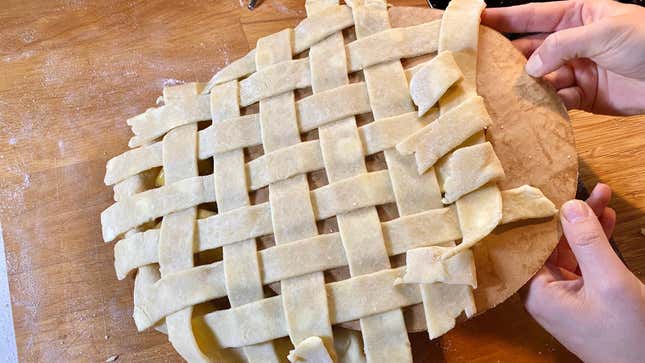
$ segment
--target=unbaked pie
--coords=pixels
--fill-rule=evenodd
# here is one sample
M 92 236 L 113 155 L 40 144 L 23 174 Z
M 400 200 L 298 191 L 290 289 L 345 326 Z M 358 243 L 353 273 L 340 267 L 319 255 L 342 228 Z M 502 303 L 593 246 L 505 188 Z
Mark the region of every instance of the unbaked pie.
M 422 310 L 430 339 L 452 330 L 459 315 L 471 316 L 477 312 L 473 291 L 478 285 L 472 248 L 500 224 L 555 215 L 556 207 L 539 189 L 526 185 L 501 191 L 497 184 L 506 176 L 493 144 L 487 140 L 485 131 L 493 122 L 476 87 L 479 17 L 485 5 L 481 0 L 452 0 L 441 19 L 409 27 L 391 28 L 385 0 L 356 0 L 340 6 L 336 0 L 307 0 L 307 18 L 295 27 L 259 39 L 255 50 L 219 71 L 207 84 L 194 83 L 164 88 L 161 105 L 128 120 L 133 132 L 128 151 L 108 161 L 105 183 L 114 186 L 116 202 L 101 214 L 103 238 L 107 242 L 122 238 L 115 246 L 115 269 L 120 280 L 136 269 L 134 319 L 139 330 L 155 327 L 167 333 L 172 345 L 187 362 L 209 362 L 229 347 L 249 362 L 270 362 L 284 360 L 273 341 L 287 336 L 293 345 L 289 360 L 319 362 L 365 360 L 372 362 L 403 362 L 412 360 L 403 308 L 415 306 Z M 401 60 L 436 53 L 434 57 L 404 70 Z M 362 351 L 352 332 L 331 329 L 336 325 L 352 326 L 362 331 Z M 353 345 L 336 352 L 334 339 Z M 209 303 L 225 297 L 224 307 Z

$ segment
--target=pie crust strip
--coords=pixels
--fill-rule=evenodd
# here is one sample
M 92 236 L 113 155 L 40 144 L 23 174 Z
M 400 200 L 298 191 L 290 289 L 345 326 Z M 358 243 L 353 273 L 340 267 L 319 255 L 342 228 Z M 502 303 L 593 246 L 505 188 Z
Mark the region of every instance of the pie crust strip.
M 428 335 L 431 340 L 439 337 L 454 328 L 456 322 L 455 318 L 459 316 L 463 311 L 469 317 L 473 316 L 476 312 L 476 306 L 470 285 L 457 285 L 441 283 L 435 283 L 431 284 L 421 284 L 421 291 L 424 313 L 426 317 Z
M 381 223 L 381 227 L 387 252 L 390 256 L 403 253 L 412 248 L 444 242 L 461 238 L 455 207 L 430 210 Z M 281 276 L 285 274 L 272 272 L 291 269 L 291 265 L 287 263 L 280 267 L 280 263 L 288 261 L 289 252 L 295 255 L 314 256 L 318 253 L 327 259 L 323 261 L 315 261 L 316 256 L 311 260 L 305 257 L 309 263 L 304 265 L 323 263 L 321 270 L 339 267 L 347 264 L 338 232 L 334 232 L 300 240 L 290 244 L 267 248 L 258 252 L 264 272 L 264 284 L 277 281 L 282 278 L 272 279 L 271 276 L 277 274 Z M 158 262 L 158 247 L 159 229 L 153 229 L 143 232 L 135 233 L 115 244 L 115 268 L 119 279 L 123 279 L 132 270 L 138 267 Z M 229 224 L 233 230 L 237 228 L 232 223 L 236 217 L 223 219 L 216 227 L 206 229 L 199 224 L 207 219 L 198 220 L 198 236 L 194 252 L 196 253 L 235 243 L 242 240 L 272 233 L 270 210 L 262 208 L 262 220 L 268 220 L 268 230 L 258 233 L 253 228 L 245 227 L 247 231 L 237 234 L 227 240 L 218 240 L 206 231 L 220 231 L 222 226 Z M 342 251 L 337 253 L 332 249 L 334 245 Z M 243 221 L 240 226 L 249 226 Z M 210 218 L 216 218 L 222 215 L 218 215 Z M 519 217 L 514 213 L 514 218 Z
M 491 124 L 490 117 L 486 111 L 483 99 L 479 96 L 473 96 L 453 108 L 442 113 L 440 117 L 415 133 L 409 136 L 397 145 L 397 150 L 405 155 L 414 153 L 416 159 L 419 175 L 431 167 L 443 156 L 460 145 L 477 132 L 481 131 Z
M 104 182 L 107 185 L 115 184 L 135 175 L 163 164 L 162 155 L 162 142 L 157 142 L 152 144 L 129 150 L 109 160 L 106 165 L 106 172 Z
M 137 310 L 149 318 L 145 324 L 138 323 L 138 329 L 143 330 L 165 316 L 184 307 L 226 296 L 226 288 L 222 261 L 167 276 L 150 289 L 145 292 L 146 300 L 137 304 Z M 262 268 L 261 276 L 263 285 L 317 271 L 322 271 L 348 265 L 339 231 L 316 236 L 258 251 L 259 264 Z M 429 210 L 380 223 L 388 256 L 394 256 L 416 248 L 437 245 L 462 238 L 455 207 L 451 207 Z M 156 263 L 156 253 L 158 230 L 150 230 L 142 233 L 135 234 L 119 242 L 115 248 L 115 266 L 122 279 L 132 269 L 143 266 L 142 263 Z M 510 215 L 513 220 L 546 217 L 555 214 L 555 206 L 540 211 L 540 206 L 548 207 L 548 200 L 535 188 L 523 186 L 502 192 L 509 204 L 505 210 L 513 210 Z M 193 252 L 203 251 L 201 241 L 197 241 L 200 249 Z M 299 260 L 299 264 L 290 263 L 295 259 Z M 158 301 L 166 301 L 163 305 L 157 304 Z
M 133 296 L 133 300 L 135 307 L 139 304 L 148 296 L 147 289 L 160 279 L 159 268 L 157 263 L 140 266 L 134 280 Z M 148 185 L 145 174 L 136 174 L 120 182 L 114 186 L 114 200 L 119 201 L 132 195 L 143 191 L 147 189 Z M 157 236 L 154 240 L 154 247 L 155 262 L 158 262 L 159 255 L 158 252 L 158 232 Z M 139 229 L 136 228 L 125 233 L 126 238 L 134 237 L 140 234 Z M 165 318 L 158 323 L 165 326 Z M 174 311 L 180 310 L 176 308 Z
M 367 89 L 364 82 L 349 84 L 340 84 L 331 86 L 302 99 L 297 102 L 296 107 L 301 132 L 306 132 L 322 126 L 336 120 L 344 119 L 356 115 L 366 113 L 371 111 Z M 311 74 L 313 84 L 322 82 L 322 76 L 314 73 Z M 312 59 L 310 66 L 315 69 L 319 60 L 317 59 Z M 324 56 L 332 58 L 337 57 L 330 54 Z M 315 46 L 311 49 L 315 49 L 319 46 Z M 324 55 L 319 55 L 315 57 L 321 57 Z M 346 73 L 343 77 L 347 78 Z
M 475 271 L 475 265 L 472 251 L 465 250 L 454 256 L 445 260 L 440 259 L 443 253 L 453 247 L 435 246 L 410 249 L 406 253 L 406 269 L 404 274 L 401 279 L 401 283 L 433 284 L 439 282 L 454 285 L 470 285 L 473 289 L 477 288 L 477 281 Z
M 438 39 L 439 21 L 428 23 L 406 28 L 397 28 L 398 33 L 391 33 L 387 36 L 378 38 L 383 43 L 377 44 L 382 49 L 391 49 L 392 56 L 370 54 L 367 46 L 376 43 L 378 39 L 366 39 L 361 42 L 356 41 L 354 46 L 347 53 L 351 56 L 356 53 L 364 59 L 352 61 L 350 57 L 350 70 L 354 71 L 359 70 L 358 64 L 368 64 L 364 67 L 387 61 L 419 55 L 419 50 L 431 53 L 438 48 Z M 354 25 L 351 9 L 344 5 L 327 8 L 321 12 L 308 17 L 294 28 L 294 55 L 307 49 L 331 35 Z M 256 71 L 255 57 L 252 51 L 245 56 L 225 67 L 214 75 L 203 90 L 207 94 L 214 85 L 241 78 Z M 412 43 L 414 47 L 401 40 L 401 36 Z M 365 48 L 369 52 L 364 52 Z
M 486 142 L 457 149 L 453 153 L 439 169 L 443 179 L 445 187 L 445 195 L 443 199 L 444 204 L 451 204 L 465 195 L 481 187 L 487 183 L 503 179 L 505 175 L 503 168 L 490 142 Z
M 340 213 L 336 217 L 351 276 L 356 276 L 390 268 L 389 260 L 380 226 L 379 217 L 375 207 L 361 208 L 361 201 L 379 199 L 382 195 L 393 194 L 377 190 L 364 190 L 369 193 L 361 195 L 348 187 L 332 194 L 339 202 L 351 199 L 353 207 L 345 213 Z M 358 132 L 355 119 L 351 117 L 319 128 L 319 134 L 328 178 L 330 183 L 345 185 L 348 179 L 379 175 L 389 183 L 389 173 L 367 173 L 364 150 Z M 410 356 L 407 334 L 400 309 L 360 319 L 360 322 L 366 355 L 368 361 L 402 361 Z M 313 90 L 315 92 L 348 83 L 345 52 L 342 35 L 338 34 L 310 49 L 312 79 L 316 79 Z M 360 300 L 367 304 L 371 304 L 370 298 Z M 331 307 L 338 307 L 337 302 L 332 302 Z M 381 201 L 372 205 L 385 203 Z M 387 335 L 388 341 L 384 340 Z
M 325 11 L 306 18 L 294 28 L 294 55 L 303 51 L 322 40 L 331 35 L 353 25 L 353 19 L 350 8 L 344 5 L 330 8 Z M 245 56 L 223 68 L 213 76 L 204 89 L 203 93 L 208 93 L 217 84 L 242 78 L 256 71 L 255 52 L 255 48 Z
M 486 5 L 483 0 L 458 0 L 451 2 L 446 10 L 447 17 L 443 18 L 440 32 L 439 51 L 450 50 L 464 74 L 464 78 L 458 87 L 453 87 L 440 101 L 440 108 L 448 109 L 476 94 L 477 54 L 479 31 L 480 15 Z M 490 183 L 476 191 L 468 194 L 456 202 L 463 238 L 461 244 L 451 252 L 443 254 L 443 258 L 447 258 L 473 245 L 492 231 L 500 222 L 502 215 L 502 202 L 500 190 L 494 183 Z M 483 209 L 488 209 L 488 213 L 482 213 Z M 481 139 L 475 142 L 485 142 Z M 444 184 L 444 189 L 449 187 Z M 451 158 L 454 154 L 447 157 Z
M 375 120 L 401 115 L 414 111 L 408 88 L 407 80 L 399 59 L 395 58 L 390 62 L 377 64 L 368 60 L 378 48 L 369 47 L 361 51 L 361 55 L 370 66 L 363 70 L 373 115 Z M 361 319 L 361 328 L 364 338 L 367 361 L 412 361 L 412 357 L 404 319 L 401 309 L 396 309 L 379 315 Z M 418 177 L 415 172 L 413 159 L 400 156 L 394 149 L 385 149 L 384 153 L 398 211 L 401 216 L 432 208 L 432 175 Z M 354 1 L 353 6 L 357 42 L 365 42 L 369 44 L 372 39 L 377 39 L 385 32 L 406 38 L 405 31 L 391 30 L 385 1 Z M 411 185 L 416 185 L 416 190 L 422 192 L 413 197 Z M 433 41 L 427 41 L 426 45 L 432 47 Z M 389 266 L 389 261 L 386 257 L 383 262 Z M 414 287 L 413 290 L 418 293 L 418 288 Z M 426 29 L 421 34 L 428 34 Z M 417 33 L 410 36 L 416 37 Z M 424 45 L 418 45 L 421 49 Z
M 298 59 L 285 61 L 268 65 L 259 70 L 240 82 L 240 106 L 247 106 L 264 99 L 290 91 L 301 88 L 309 87 L 311 84 L 308 59 Z M 258 56 L 258 51 L 256 48 L 256 60 Z
M 451 51 L 464 76 L 462 81 L 450 88 L 439 101 L 441 116 L 448 114 L 471 100 L 479 100 L 479 106 L 473 117 L 482 119 L 490 123 L 490 118 L 487 113 L 482 99 L 476 95 L 476 71 L 478 34 L 481 10 L 486 6 L 482 0 L 455 0 L 449 4 L 442 18 L 439 42 L 438 52 Z M 463 310 L 468 318 L 476 312 L 476 308 L 471 286 L 466 284 L 460 285 L 434 283 L 421 285 L 423 304 L 430 340 L 440 336 L 454 327 L 457 318 Z M 474 205 L 468 205 L 464 208 L 463 201 L 457 200 L 457 208 L 463 239 L 465 222 L 462 213 Z M 417 163 L 422 162 L 418 169 L 422 170 L 424 154 L 415 153 Z M 492 194 L 492 198 L 499 194 L 499 190 L 495 187 L 482 193 Z M 437 162 L 431 157 L 425 164 L 433 164 Z M 490 205 L 491 211 L 495 214 L 495 205 Z M 483 139 L 482 126 L 478 126 Z M 447 258 L 448 254 L 444 252 L 443 258 Z M 456 251 L 453 247 L 448 251 Z M 467 137 L 459 143 L 466 141 Z M 460 145 L 456 143 L 453 148 Z M 491 229 L 485 233 L 490 233 Z
M 169 273 L 192 269 L 194 265 L 193 256 L 193 243 L 195 231 L 196 206 L 165 215 L 162 221 L 159 236 L 159 271 L 162 279 Z M 165 174 L 165 178 L 170 184 L 185 179 L 198 176 L 197 163 L 197 125 L 193 123 L 176 128 L 167 133 L 163 139 L 163 163 Z M 209 362 L 208 358 L 201 351 L 194 337 L 192 327 L 192 317 L 193 307 L 190 306 L 165 317 L 165 321 L 169 340 L 177 352 L 186 360 L 192 362 Z
M 438 40 L 440 20 L 430 22 L 408 27 L 394 28 L 390 28 L 389 24 L 380 31 L 359 38 L 355 41 L 348 44 L 346 48 L 349 70 L 350 73 L 375 65 L 392 61 L 397 61 L 403 58 L 411 58 L 420 55 L 433 53 L 437 51 L 438 47 Z M 366 24 L 359 24 L 360 27 Z M 367 29 L 364 33 L 368 33 Z M 389 51 L 382 51 L 386 49 Z
M 314 126 L 317 120 L 327 117 L 331 110 L 342 108 L 344 104 L 348 104 L 345 99 L 328 97 L 336 89 L 345 89 L 356 88 L 355 94 L 360 95 L 361 108 L 349 103 L 352 109 L 362 108 L 367 113 L 370 109 L 369 101 L 364 82 L 360 88 L 348 84 L 344 39 L 341 32 L 337 32 L 310 48 L 309 53 L 313 95 L 308 99 L 321 99 L 328 108 L 316 109 L 304 107 L 305 112 L 300 112 L 298 116 L 302 128 L 309 119 Z M 330 185 L 342 184 L 346 178 L 367 175 L 363 149 L 354 117 L 354 113 L 346 113 L 338 121 L 324 125 L 318 125 L 319 145 L 324 168 Z M 374 207 L 367 207 L 361 212 L 350 211 L 336 215 L 338 221 L 340 242 L 335 252 L 340 254 L 344 263 L 349 265 L 350 271 L 355 267 L 355 260 L 350 252 L 359 246 L 365 240 L 354 238 L 352 226 L 357 226 L 363 223 L 377 222 L 377 231 L 380 227 L 378 216 Z M 305 5 L 308 15 L 315 14 L 337 4 L 337 0 L 324 0 L 322 1 L 307 1 Z M 381 251 L 377 242 L 376 249 L 363 250 L 365 261 L 370 261 L 374 255 L 379 256 Z M 328 194 L 338 199 L 357 195 L 350 191 L 337 188 L 341 194 Z M 324 213 L 318 212 L 317 219 L 321 219 Z M 317 204 L 317 199 L 312 199 L 313 204 Z M 300 255 L 299 251 L 294 251 L 295 255 Z M 329 347 L 329 342 L 323 341 Z
M 250 190 L 257 190 L 272 183 L 287 179 L 293 176 L 321 169 L 324 167 L 322 154 L 319 141 L 315 140 L 296 144 L 265 154 L 253 160 L 247 164 L 248 174 L 251 181 Z M 239 148 L 237 151 L 242 152 Z
M 223 246 L 223 261 L 226 293 L 232 307 L 246 304 L 264 298 L 263 288 L 260 273 L 256 242 L 253 237 L 236 243 Z M 216 171 L 214 185 L 218 212 L 225 213 L 250 204 L 246 182 L 246 176 L 243 150 L 239 149 L 213 155 L 213 166 Z M 238 95 L 239 89 L 237 80 L 215 86 L 211 91 L 211 112 L 213 123 L 239 115 Z M 271 341 L 261 344 L 243 347 L 243 351 L 249 362 L 280 362 Z M 192 286 L 198 291 L 202 286 Z
M 381 224 L 385 245 L 390 257 L 421 246 L 437 244 L 462 238 L 455 207 L 444 207 L 401 217 Z M 197 220 L 197 237 L 194 254 L 247 239 L 272 234 L 272 229 L 270 211 L 268 202 L 246 208 L 242 208 L 208 218 Z M 266 267 L 275 265 L 277 270 L 282 261 L 287 261 L 289 254 L 301 251 L 306 255 L 310 253 L 315 255 L 317 247 L 321 249 L 320 256 L 325 256 L 330 262 L 323 270 L 338 267 L 346 264 L 344 253 L 334 253 L 331 246 L 341 246 L 339 232 L 335 232 L 298 241 L 291 244 L 263 250 L 258 252 L 266 275 L 275 269 Z M 158 262 L 158 249 L 159 229 L 152 229 L 142 232 L 134 232 L 115 244 L 115 268 L 118 279 L 123 279 L 133 269 Z M 536 188 L 526 185 L 516 188 L 502 191 L 503 211 L 502 224 L 510 223 L 521 220 L 552 217 L 557 211 L 555 205 Z M 282 278 L 273 279 L 265 275 L 264 284 L 277 281 Z M 251 214 L 238 213 L 251 210 Z M 276 257 L 284 255 L 284 259 Z
M 310 336 L 318 336 L 328 343 L 327 348 L 333 350 L 333 338 L 329 316 L 328 305 L 323 272 L 315 272 L 281 281 L 281 300 L 290 339 L 295 346 Z M 288 179 L 269 184 L 269 198 L 274 229 L 274 237 L 276 245 L 289 243 L 318 234 L 306 175 L 298 175 Z M 300 133 L 298 125 L 293 91 L 260 100 L 260 119 L 264 149 L 267 154 L 300 142 Z M 291 59 L 292 30 L 288 29 L 258 40 L 256 51 L 256 65 L 259 71 L 281 61 Z
M 325 285 L 327 294 L 330 301 L 330 319 L 332 324 L 337 324 L 358 319 L 375 316 L 404 307 L 420 303 L 421 299 L 418 287 L 414 286 L 397 285 L 393 282 L 403 274 L 403 268 L 397 268 L 378 271 Z M 211 329 L 222 348 L 243 346 L 276 339 L 287 335 L 286 322 L 280 296 L 276 296 L 231 309 L 216 311 L 203 316 L 204 321 Z M 365 299 L 355 299 L 357 295 Z M 369 300 L 370 304 L 364 302 Z
M 414 102 L 418 107 L 418 114 L 421 116 L 434 106 L 445 92 L 454 84 L 462 79 L 463 75 L 455 61 L 450 51 L 445 51 L 440 53 L 431 60 L 423 64 L 414 74 L 410 82 L 410 94 Z
M 429 170 L 426 174 L 418 175 L 414 158 L 410 155 L 401 155 L 394 149 L 387 149 L 384 153 L 391 178 L 399 215 L 403 217 L 407 215 L 417 213 L 421 211 L 441 207 L 441 196 L 434 170 Z M 375 119 L 413 111 L 412 101 L 408 92 L 407 77 L 399 61 L 386 64 L 380 64 L 364 71 L 366 81 Z M 389 28 L 386 12 L 381 9 L 378 16 L 374 16 L 376 12 L 366 12 L 372 24 L 379 24 L 375 27 Z M 377 102 L 380 98 L 376 100 L 371 94 L 382 96 L 383 102 Z M 360 31 L 357 26 L 357 37 L 361 38 Z M 434 119 L 436 114 L 432 113 L 430 118 Z M 385 20 L 379 22 L 378 17 Z
M 313 336 L 304 340 L 289 352 L 288 358 L 291 363 L 303 362 L 330 363 L 334 362 L 320 337 Z
M 101 213 L 102 230 L 104 241 L 111 241 L 124 232 L 165 215 L 204 203 L 215 201 L 214 178 L 211 174 L 207 176 L 199 176 L 181 180 L 158 188 L 145 191 L 116 202 Z
M 260 204 L 236 209 L 207 218 L 197 220 L 196 252 L 208 250 L 247 239 L 267 235 L 273 232 L 269 203 Z M 453 209 L 445 208 L 431 210 L 409 216 L 399 218 L 383 224 L 383 226 L 392 226 L 393 233 L 383 227 L 386 246 L 391 245 L 390 241 L 400 232 L 408 235 L 401 240 L 409 240 L 412 245 L 425 240 L 436 241 L 431 231 L 435 228 L 441 229 L 442 225 L 433 223 L 435 218 L 446 226 L 456 226 L 458 221 Z M 502 191 L 503 207 L 503 224 L 522 219 L 549 217 L 556 212 L 555 206 L 537 189 L 529 186 L 523 186 L 519 188 Z M 159 234 L 158 230 L 153 229 L 143 232 L 136 233 L 118 242 L 115 247 L 115 265 L 118 277 L 122 278 L 133 268 L 158 261 L 155 255 Z M 315 211 L 317 219 L 337 214 L 351 208 L 340 205 L 335 209 L 325 206 L 338 200 L 333 198 L 329 202 L 321 195 L 326 194 L 333 196 L 334 192 L 322 193 L 319 188 L 312 192 L 312 199 L 324 204 L 322 208 L 325 214 Z M 372 205 L 394 201 L 394 195 L 390 192 L 384 201 L 374 200 Z M 413 230 L 415 234 L 407 234 L 407 224 L 419 230 Z M 347 190 L 358 189 L 357 184 L 350 184 Z M 462 238 L 460 229 L 453 239 Z M 351 207 L 352 200 L 341 200 Z M 389 180 L 383 178 L 384 186 L 389 186 Z M 441 213 L 440 217 L 431 217 L 437 213 Z M 428 224 L 426 232 L 424 224 Z M 393 250 L 388 246 L 388 251 Z
M 419 118 L 416 112 L 413 111 L 395 116 L 376 120 L 363 126 L 359 127 L 359 134 L 363 143 L 366 155 L 371 155 L 387 149 L 395 147 L 399 142 L 403 140 L 409 135 L 421 129 L 430 122 L 434 120 L 437 116 L 437 112 L 430 112 Z
M 500 223 L 505 224 L 529 218 L 545 218 L 555 215 L 557 212 L 556 205 L 543 195 L 540 189 L 526 185 L 516 188 L 508 190 L 502 192 L 502 202 L 503 210 L 502 218 Z
M 110 241 L 126 231 L 162 216 L 187 208 L 201 204 L 215 201 L 214 175 L 209 175 L 191 178 L 140 193 L 115 203 L 102 212 L 101 217 L 104 241 Z M 389 203 L 395 201 L 387 171 L 378 171 L 363 174 L 321 187 L 310 192 L 316 219 L 323 219 L 358 208 Z M 233 210 L 226 213 L 237 213 L 242 216 L 247 215 L 250 219 L 258 206 L 250 206 L 248 211 L 242 210 Z M 209 218 L 225 218 L 213 216 Z
M 188 124 L 210 119 L 210 103 L 208 95 L 201 95 L 197 93 L 198 89 L 195 89 L 195 93 L 191 96 L 183 98 L 180 102 L 167 104 L 157 108 L 150 108 L 143 113 L 127 120 L 127 124 L 131 126 L 132 130 L 135 135 L 130 140 L 128 145 L 131 147 L 141 146 L 163 135 L 173 128 Z
M 153 140 L 173 128 L 190 123 L 209 119 L 209 107 L 207 93 L 216 84 L 250 75 L 240 82 L 241 106 L 247 106 L 263 98 L 289 91 L 310 86 L 308 58 L 293 60 L 289 57 L 280 64 L 276 64 L 264 69 L 257 69 L 251 62 L 258 56 L 256 50 L 218 72 L 206 86 L 200 85 L 197 94 L 171 107 L 167 105 L 151 109 L 128 120 L 135 136 L 129 142 L 130 147 L 140 146 Z M 390 29 L 389 24 L 380 32 L 372 32 L 347 45 L 346 50 L 350 73 L 375 65 L 430 53 L 437 51 L 438 43 L 440 20 L 410 27 Z M 320 40 L 341 30 L 337 24 L 322 30 L 320 35 L 314 35 L 314 39 L 321 36 Z M 385 47 L 389 47 L 390 52 L 380 52 Z
M 298 101 L 296 109 L 300 123 L 300 132 L 306 132 L 340 119 L 370 111 L 365 83 L 356 83 L 316 94 Z M 204 160 L 218 153 L 254 146 L 261 144 L 261 130 L 258 113 L 224 120 L 199 132 L 199 159 Z M 359 132 L 368 156 L 391 147 L 405 138 L 411 133 L 420 129 L 435 118 L 436 114 L 428 114 L 420 118 L 413 112 L 378 120 L 360 127 Z M 130 176 L 162 165 L 161 142 L 148 145 L 127 151 L 109 160 L 106 169 L 105 184 L 111 185 L 123 180 Z
M 468 98 L 476 95 L 477 56 L 479 35 L 480 17 L 482 12 L 486 5 L 483 0 L 457 0 L 449 3 L 442 17 L 439 35 L 438 52 L 451 51 L 455 61 L 464 75 L 464 79 L 446 94 L 440 104 L 444 109 L 451 109 Z
M 200 160 L 206 159 L 216 154 L 257 145 L 261 145 L 261 131 L 258 113 L 221 120 L 214 124 L 199 132 L 199 156 Z

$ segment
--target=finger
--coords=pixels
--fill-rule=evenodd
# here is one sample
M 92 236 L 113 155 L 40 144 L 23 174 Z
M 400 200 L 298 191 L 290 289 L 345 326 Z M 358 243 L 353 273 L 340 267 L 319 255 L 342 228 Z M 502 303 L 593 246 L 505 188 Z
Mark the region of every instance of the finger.
M 554 249 L 551 254 L 547 259 L 545 263 L 545 264 L 549 264 L 558 265 L 559 255 L 559 248 L 562 243 L 567 243 L 563 235 Z
M 516 39 L 512 41 L 513 45 L 528 59 L 534 51 L 536 49 L 540 46 L 548 34 L 544 33 L 539 33 L 541 34 L 536 34 L 530 35 Z
M 606 207 L 609 202 L 612 193 L 611 189 L 608 185 L 598 182 L 592 191 L 586 202 L 600 221 L 606 236 L 609 238 L 613 232 L 615 225 L 615 210 Z M 566 239 L 562 237 L 547 262 L 573 273 L 577 271 L 578 265 L 577 261 Z
M 557 255 L 558 256 L 557 265 L 570 271 L 576 274 L 580 274 L 580 271 L 578 267 L 577 261 L 567 242 L 567 250 L 560 250 Z M 612 236 L 615 227 L 616 219 L 616 215 L 615 211 L 611 208 L 605 208 L 605 209 L 598 218 L 601 225 L 605 234 L 608 239 Z M 566 242 L 566 239 L 563 240 Z
M 482 24 L 489 26 L 501 32 L 516 33 L 543 32 L 550 32 L 566 28 L 578 26 L 582 25 L 582 16 L 575 16 L 581 12 L 581 5 L 575 2 L 565 1 L 557 1 L 559 2 L 536 3 L 500 8 L 489 8 L 484 11 L 482 15 Z
M 560 267 L 559 268 L 559 272 L 558 272 L 561 278 L 561 280 L 565 281 L 569 281 L 576 280 L 580 279 L 580 276 L 573 271 Z
M 535 318 L 540 324 L 549 323 L 551 317 L 562 315 L 566 306 L 561 302 L 562 297 L 561 295 L 562 291 L 557 288 L 557 284 L 564 281 L 555 277 L 561 273 L 558 268 L 547 264 L 540 269 L 527 284 L 525 288 L 521 292 L 525 307 L 529 314 Z
M 527 63 L 525 68 L 528 74 L 534 77 L 541 77 L 559 68 L 567 62 L 574 59 L 581 58 L 593 58 L 603 53 L 609 45 L 603 39 L 607 37 L 604 21 L 600 21 L 589 25 L 576 27 L 562 30 L 552 33 L 544 39 L 542 43 L 532 54 Z
M 624 267 L 610 246 L 604 231 L 600 223 L 589 206 L 584 202 L 577 200 L 572 200 L 565 203 L 561 209 L 561 220 L 564 234 L 578 262 L 585 284 L 598 285 L 605 284 L 615 277 L 617 272 L 621 272 Z
M 550 283 L 556 281 L 555 277 L 553 276 L 552 269 L 549 264 L 545 264 L 536 273 L 527 283 L 521 291 L 520 291 L 522 299 L 527 301 L 534 296 L 541 296 L 540 292 L 545 290 L 546 286 Z
M 583 92 L 581 88 L 576 86 L 564 88 L 557 91 L 557 95 L 560 97 L 566 108 L 570 110 L 573 109 L 582 109 Z
M 545 263 L 546 264 L 550 264 L 555 266 L 559 266 L 559 262 L 561 255 L 560 257 L 562 247 L 566 245 L 568 249 L 568 244 L 565 237 L 563 236 L 562 235 L 556 246 L 553 250 L 551 254 L 547 259 Z
M 548 74 L 543 77 L 548 82 L 557 90 L 571 87 L 575 85 L 575 78 L 573 70 L 569 64 L 566 64 L 559 68 L 555 71 Z
M 593 189 L 590 195 L 587 199 L 586 202 L 593 211 L 596 216 L 600 218 L 608 204 L 611 198 L 612 192 L 611 188 L 607 185 L 602 183 L 598 183 Z
M 600 223 L 604 231 L 607 238 L 610 238 L 613 234 L 616 223 L 616 212 L 611 208 L 605 208 L 605 209 L 599 218 Z
M 576 272 L 578 267 L 578 263 L 570 247 L 569 246 L 567 241 L 563 238 L 557 247 L 558 252 L 557 255 L 557 261 L 556 266 L 571 272 Z

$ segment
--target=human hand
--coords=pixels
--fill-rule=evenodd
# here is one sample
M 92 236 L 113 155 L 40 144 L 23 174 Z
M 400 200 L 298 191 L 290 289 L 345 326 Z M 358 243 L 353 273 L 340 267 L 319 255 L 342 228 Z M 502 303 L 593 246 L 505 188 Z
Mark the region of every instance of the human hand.
M 565 239 L 563 239 L 545 265 L 529 282 L 525 297 L 525 307 L 535 320 L 568 349 L 586 362 L 640 362 L 645 356 L 645 286 L 624 265 L 610 247 L 608 240 L 615 226 L 615 212 L 606 206 L 611 196 L 611 191 L 607 185 L 597 184 L 587 202 L 569 201 L 562 206 L 560 214 Z
M 535 33 L 513 41 L 514 45 L 529 58 L 526 67 L 527 73 L 534 77 L 543 77 L 554 86 L 568 109 L 581 109 L 595 113 L 624 115 L 645 113 L 645 27 L 642 23 L 645 18 L 645 8 L 635 5 L 623 4 L 608 0 L 570 0 L 544 3 L 532 3 L 513 7 L 485 9 L 481 23 L 502 32 L 513 33 Z

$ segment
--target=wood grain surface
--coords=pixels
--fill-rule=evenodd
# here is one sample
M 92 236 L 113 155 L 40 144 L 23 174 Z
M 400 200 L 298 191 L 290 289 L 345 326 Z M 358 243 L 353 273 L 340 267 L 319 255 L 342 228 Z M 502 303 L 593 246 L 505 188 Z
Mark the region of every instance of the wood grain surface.
M 305 14 L 301 0 L 267 0 L 251 13 L 236 0 L 212 2 L 174 1 L 143 2 L 118 0 L 107 2 L 73 0 L 43 2 L 8 0 L 0 8 L 0 218 L 3 226 L 13 311 L 20 361 L 76 362 L 100 362 L 116 354 L 120 361 L 180 361 L 164 335 L 153 331 L 137 333 L 132 318 L 132 279 L 118 282 L 112 267 L 114 246 L 101 243 L 99 213 L 112 202 L 112 191 L 102 184 L 107 159 L 124 151 L 130 134 L 124 119 L 150 107 L 164 85 L 184 81 L 205 81 L 223 65 L 247 53 L 259 37 L 296 24 Z M 645 139 L 640 135 L 645 127 L 645 116 L 626 118 L 598 116 L 571 112 L 583 178 L 589 187 L 598 181 L 606 182 L 616 190 L 611 206 L 618 211 L 618 224 L 615 237 L 629 267 L 641 278 L 645 278 L 645 238 L 639 232 L 645 225 L 645 162 Z M 493 310 L 462 325 L 431 344 L 416 344 L 428 338 L 424 333 L 412 335 L 413 346 L 422 361 L 559 361 L 575 359 L 526 314 L 517 296 Z M 424 5 L 424 0 L 390 1 L 396 5 Z

